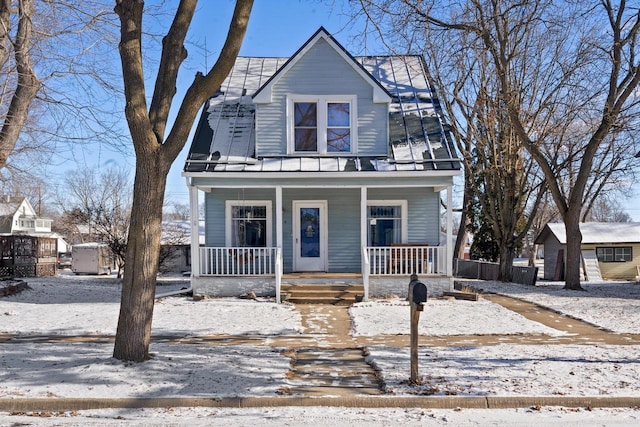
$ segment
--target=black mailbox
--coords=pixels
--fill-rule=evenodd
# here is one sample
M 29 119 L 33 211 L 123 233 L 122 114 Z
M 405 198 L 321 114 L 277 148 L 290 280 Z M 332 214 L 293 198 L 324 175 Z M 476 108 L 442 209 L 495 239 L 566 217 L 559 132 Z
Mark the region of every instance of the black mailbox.
M 412 292 L 412 299 L 414 303 L 425 303 L 427 300 L 427 287 L 423 283 L 418 281 L 419 282 L 414 283 L 413 289 Z
M 409 295 L 410 301 L 417 304 L 421 304 L 427 302 L 427 289 L 426 285 L 419 281 L 417 275 L 413 274 L 409 285 Z

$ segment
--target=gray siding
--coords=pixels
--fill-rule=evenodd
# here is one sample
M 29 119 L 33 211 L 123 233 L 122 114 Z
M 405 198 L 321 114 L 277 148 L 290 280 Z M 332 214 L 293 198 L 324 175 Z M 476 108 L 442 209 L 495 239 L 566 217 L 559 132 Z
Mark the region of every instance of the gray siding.
M 205 246 L 221 247 L 225 245 L 225 200 L 231 200 L 237 201 L 246 200 L 268 200 L 272 201 L 272 207 L 275 208 L 275 191 L 270 189 L 257 189 L 213 189 L 212 191 L 205 193 Z M 272 228 L 273 242 L 275 247 L 275 213 L 272 213 L 274 223 Z
M 544 248 L 544 269 L 543 278 L 546 280 L 553 280 L 554 278 L 557 266 L 557 260 L 558 254 L 560 250 L 565 250 L 565 245 L 561 244 L 558 240 L 553 234 L 554 233 L 550 233 L 546 239 L 543 244 Z
M 439 198 L 439 194 L 434 192 L 432 188 L 407 188 L 403 189 L 393 188 L 368 189 L 368 200 L 408 200 L 408 243 L 427 243 L 434 246 L 438 246 L 440 236 L 439 231 L 440 209 Z
M 328 189 L 314 188 L 284 189 L 283 190 L 283 248 L 284 272 L 292 272 L 293 241 L 292 216 L 293 200 L 327 200 L 328 214 L 328 268 L 330 272 L 359 272 L 361 259 L 360 228 L 360 190 L 356 188 L 332 188 Z M 439 194 L 428 188 L 413 188 L 401 189 L 377 188 L 368 190 L 368 199 L 373 200 L 408 200 L 408 238 L 410 243 L 427 243 L 434 246 L 439 244 Z M 215 189 L 205 194 L 205 211 L 206 219 L 205 246 L 225 246 L 225 200 L 271 200 L 275 210 L 275 190 L 270 189 Z M 274 211 L 272 215 L 273 220 L 272 229 L 274 246 L 276 242 L 275 227 L 276 216 Z
M 286 155 L 286 94 L 334 95 L 357 95 L 358 111 L 358 155 L 387 155 L 387 144 L 388 104 L 373 104 L 373 90 L 371 84 L 365 80 L 328 44 L 324 40 L 320 40 L 273 86 L 272 103 L 257 105 L 256 116 L 256 151 L 258 156 L 269 155 Z

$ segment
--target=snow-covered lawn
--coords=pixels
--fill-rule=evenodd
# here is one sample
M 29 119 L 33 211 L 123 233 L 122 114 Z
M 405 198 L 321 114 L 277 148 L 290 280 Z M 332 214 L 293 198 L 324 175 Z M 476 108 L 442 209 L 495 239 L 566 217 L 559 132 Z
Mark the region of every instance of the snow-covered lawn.
M 51 278 L 34 278 L 26 280 L 31 289 L 9 297 L 0 298 L 0 333 L 28 335 L 115 335 L 119 310 L 121 286 L 119 280 L 111 276 L 78 276 L 66 274 Z M 251 300 L 229 299 L 206 299 L 198 301 L 178 296 L 158 300 L 155 305 L 152 326 L 152 335 L 173 335 L 194 336 L 223 334 L 240 335 L 254 334 L 269 335 L 296 334 L 301 330 L 301 316 L 292 306 Z M 167 278 L 160 280 L 157 290 L 158 295 L 188 287 L 188 281 L 183 278 Z
M 640 285 L 628 282 L 586 283 L 582 284 L 584 291 L 570 291 L 562 289 L 564 284 L 560 282 L 539 282 L 537 286 L 530 286 L 512 283 L 490 282 L 478 282 L 476 286 L 484 290 L 507 295 L 541 305 L 601 327 L 607 330 L 620 333 L 640 334 Z
M 154 343 L 151 350 L 156 356 L 144 363 L 124 363 L 112 358 L 113 345 L 90 343 L 22 343 L 18 344 L 3 344 L 0 356 L 0 398 L 84 397 L 89 398 L 112 397 L 132 398 L 139 397 L 165 397 L 194 396 L 201 397 L 274 396 L 277 389 L 284 384 L 284 375 L 289 368 L 289 359 L 281 356 L 277 350 L 269 347 L 247 346 L 208 346 L 189 344 L 174 344 Z
M 464 347 L 421 347 L 419 353 L 419 372 L 423 383 L 418 386 L 408 386 L 406 373 L 410 371 L 410 359 L 406 353 L 395 348 L 379 346 L 369 347 L 370 359 L 382 373 L 388 392 L 396 394 L 479 396 L 640 396 L 640 384 L 638 380 L 640 373 L 640 346 L 580 345 L 510 345 L 503 344 L 492 346 Z
M 156 356 L 143 364 L 126 364 L 111 358 L 112 343 L 36 342 L 26 339 L 0 344 L 0 398 L 50 397 L 273 396 L 280 387 L 286 387 L 290 359 L 268 345 L 228 345 L 152 342 L 151 350 Z M 383 346 L 370 346 L 368 359 L 380 370 L 388 391 L 395 395 L 526 396 L 640 396 L 640 346 L 578 345 L 521 345 L 504 344 L 492 346 L 446 347 L 420 346 L 419 363 L 423 384 L 415 387 L 407 384 L 410 363 L 408 349 Z M 478 425 L 500 425 L 505 419 L 517 425 L 540 425 L 560 419 L 562 425 L 632 425 L 640 420 L 640 412 L 612 410 L 578 414 L 557 410 L 468 411 L 346 409 L 342 408 L 266 408 L 259 410 L 187 408 L 170 410 L 132 410 L 90 411 L 80 416 L 54 419 L 56 425 L 107 425 L 108 417 L 123 417 L 135 425 L 206 425 L 263 425 L 286 422 L 297 425 L 365 425 L 369 419 L 374 425 L 406 424 L 413 425 Z M 28 279 L 31 290 L 0 299 L 0 334 L 41 335 L 115 334 L 121 286 L 115 278 L 65 275 L 52 278 Z M 153 335 L 189 336 L 216 335 L 295 336 L 302 333 L 301 316 L 294 306 L 266 300 L 210 299 L 195 301 L 184 296 L 165 297 L 156 303 L 152 331 Z M 640 287 L 632 284 L 586 284 L 586 292 L 565 292 L 558 283 L 535 287 L 483 282 L 478 287 L 529 300 L 618 332 L 637 332 L 640 324 Z M 484 299 L 477 302 L 429 299 L 421 318 L 420 333 L 427 335 L 522 334 L 542 334 L 556 336 L 564 333 L 531 321 Z M 408 334 L 409 314 L 405 300 L 380 300 L 356 304 L 350 309 L 355 336 Z M 157 292 L 162 293 L 189 286 L 184 278 L 161 279 Z M 0 413 L 0 422 L 46 425 L 46 421 L 27 417 L 14 417 Z
M 491 302 L 481 299 L 477 301 L 429 299 L 425 305 L 419 321 L 419 334 L 440 336 L 453 335 L 521 334 L 544 334 L 552 336 L 558 336 L 566 333 L 529 320 L 520 315 Z M 350 309 L 350 313 L 353 320 L 353 335 L 360 336 L 410 334 L 410 327 L 409 316 L 410 311 L 408 301 L 397 300 L 377 300 L 355 304 Z

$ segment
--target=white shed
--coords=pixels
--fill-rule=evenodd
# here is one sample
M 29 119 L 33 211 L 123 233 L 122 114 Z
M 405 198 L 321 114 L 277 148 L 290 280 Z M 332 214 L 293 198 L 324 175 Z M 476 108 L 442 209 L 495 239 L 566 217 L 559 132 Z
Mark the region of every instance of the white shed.
M 75 244 L 72 248 L 72 271 L 77 274 L 110 274 L 111 270 L 115 268 L 113 254 L 106 243 L 86 243 L 84 244 Z

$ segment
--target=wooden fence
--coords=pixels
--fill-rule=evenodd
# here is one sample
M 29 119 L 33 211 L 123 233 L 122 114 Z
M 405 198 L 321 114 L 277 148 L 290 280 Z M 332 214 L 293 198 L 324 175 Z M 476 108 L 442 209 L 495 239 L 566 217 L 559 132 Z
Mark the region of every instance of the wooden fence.
M 485 280 L 497 280 L 499 273 L 499 264 L 497 263 L 478 261 L 473 260 L 455 259 L 454 266 L 454 276 L 462 278 Z M 531 285 L 535 285 L 538 274 L 538 267 L 512 266 L 512 282 L 517 283 Z

